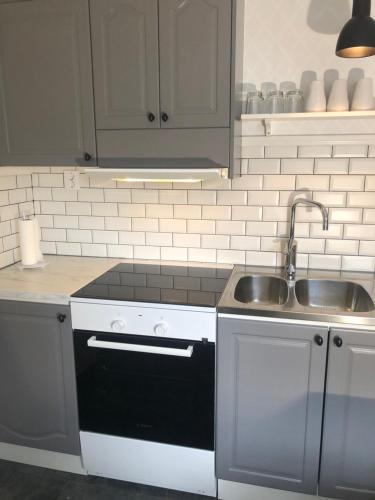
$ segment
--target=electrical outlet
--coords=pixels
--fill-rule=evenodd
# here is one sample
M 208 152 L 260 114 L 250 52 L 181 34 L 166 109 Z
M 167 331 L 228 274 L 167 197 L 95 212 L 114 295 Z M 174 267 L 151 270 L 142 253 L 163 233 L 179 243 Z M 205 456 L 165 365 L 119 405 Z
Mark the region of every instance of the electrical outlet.
M 64 184 L 66 189 L 71 190 L 80 190 L 79 172 L 73 171 L 65 171 L 64 174 Z

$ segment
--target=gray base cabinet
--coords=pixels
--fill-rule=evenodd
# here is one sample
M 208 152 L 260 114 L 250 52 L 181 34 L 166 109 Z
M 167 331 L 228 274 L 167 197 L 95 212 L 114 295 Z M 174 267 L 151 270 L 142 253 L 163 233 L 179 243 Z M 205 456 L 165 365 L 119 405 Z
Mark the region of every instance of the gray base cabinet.
M 373 500 L 375 496 L 375 332 L 344 329 L 331 329 L 327 382 L 323 440 L 321 474 L 319 494 L 323 496 L 352 500 Z
M 80 448 L 72 331 L 70 316 L 70 308 L 66 306 L 0 301 L 0 441 L 12 444 L 52 451 L 80 455 Z
M 220 479 L 286 490 L 315 494 L 317 490 L 325 376 L 328 328 L 237 319 L 219 319 L 218 337 L 217 410 L 217 441 L 216 446 L 217 474 Z
M 86 154 L 87 164 L 93 163 L 89 157 L 96 158 L 93 91 L 88 0 L 32 0 L 0 3 L 0 141 L 1 165 L 74 165 L 83 161 Z

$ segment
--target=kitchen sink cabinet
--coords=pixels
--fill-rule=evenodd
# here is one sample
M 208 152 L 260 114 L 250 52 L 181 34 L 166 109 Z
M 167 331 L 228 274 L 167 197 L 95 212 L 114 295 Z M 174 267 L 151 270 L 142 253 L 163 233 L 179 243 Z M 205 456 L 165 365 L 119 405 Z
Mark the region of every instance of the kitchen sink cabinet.
M 73 338 L 69 306 L 63 306 L 6 301 L 0 301 L 0 442 L 80 456 L 79 430 L 74 365 Z
M 90 38 L 89 9 L 88 0 L 34 0 L 30 1 L 16 1 L 0 3 L 0 149 L 2 165 L 74 165 L 85 160 L 88 165 L 93 164 L 96 154 L 93 91 Z
M 317 490 L 319 466 L 328 330 L 325 326 L 311 326 L 240 319 L 219 318 L 218 329 L 217 419 L 216 467 L 219 479 L 305 493 L 315 494 Z
M 322 455 L 321 474 L 319 490 L 320 495 L 336 498 L 352 500 L 369 500 L 375 498 L 375 331 L 356 330 L 332 328 L 330 332 L 330 340 L 325 408 Z

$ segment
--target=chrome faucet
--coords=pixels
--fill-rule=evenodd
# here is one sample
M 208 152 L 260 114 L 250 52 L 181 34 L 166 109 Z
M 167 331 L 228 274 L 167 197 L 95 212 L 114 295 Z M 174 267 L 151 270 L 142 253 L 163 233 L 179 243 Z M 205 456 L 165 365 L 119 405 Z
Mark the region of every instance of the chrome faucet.
M 296 271 L 297 243 L 294 238 L 295 238 L 295 229 L 296 209 L 299 204 L 311 205 L 316 207 L 320 209 L 323 219 L 323 229 L 324 231 L 328 230 L 329 224 L 328 215 L 328 211 L 326 207 L 320 203 L 306 199 L 298 198 L 300 199 L 296 199 L 292 206 L 291 216 L 290 233 L 287 250 L 285 269 L 286 278 L 290 281 L 295 280 Z

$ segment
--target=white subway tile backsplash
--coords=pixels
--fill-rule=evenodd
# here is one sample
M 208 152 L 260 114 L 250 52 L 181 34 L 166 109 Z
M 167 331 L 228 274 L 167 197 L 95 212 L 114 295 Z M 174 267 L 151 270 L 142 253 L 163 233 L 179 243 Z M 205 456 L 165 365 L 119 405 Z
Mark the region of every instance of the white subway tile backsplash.
M 296 189 L 307 189 L 311 191 L 317 190 L 322 191 L 329 191 L 329 185 L 330 179 L 328 175 L 298 175 L 296 183 Z
M 352 157 L 356 158 L 357 157 L 367 157 L 368 153 L 368 145 L 338 145 L 333 147 L 333 157 L 339 157 L 337 158 L 346 157 L 344 158 Z
M 344 238 L 362 240 L 375 240 L 375 225 L 347 224 L 349 225 L 345 225 L 344 232 Z
M 245 235 L 246 225 L 244 221 L 217 221 L 216 224 L 216 233 L 218 234 L 241 235 L 241 234 Z
M 107 247 L 108 257 L 115 258 L 121 258 L 125 259 L 129 258 L 133 258 L 133 247 L 128 245 L 115 245 L 109 244 L 111 245 L 107 245 Z
M 82 229 L 91 229 L 95 230 L 96 229 L 100 230 L 104 229 L 104 217 L 84 216 L 80 216 L 79 219 L 79 227 Z
M 368 191 L 375 191 L 375 175 L 371 175 L 373 176 L 368 176 L 366 177 L 365 190 Z M 374 195 L 375 197 L 375 194 Z
M 364 210 L 363 219 L 363 223 L 366 224 L 375 224 L 375 209 L 366 209 Z
M 330 187 L 331 191 L 364 191 L 364 186 L 365 178 L 364 176 L 350 175 L 332 175 L 331 180 Z
M 312 174 L 314 170 L 314 159 L 304 159 L 300 158 L 298 159 L 281 159 L 281 174 Z
M 375 171 L 375 158 L 356 158 L 350 160 L 349 173 L 351 174 L 374 175 Z
M 293 175 L 265 175 L 263 183 L 263 189 L 266 190 L 280 191 L 285 190 L 294 190 L 296 183 L 296 177 Z
M 360 242 L 352 240 L 326 240 L 326 254 L 347 255 L 358 255 L 359 243 Z
M 375 255 L 375 241 L 361 241 L 359 247 L 359 255 L 369 256 L 374 257 Z
M 348 196 L 347 205 L 349 207 L 375 208 L 375 194 L 371 192 L 365 192 L 367 193 L 361 192 L 363 193 L 348 193 Z
M 262 207 L 250 206 L 244 207 L 232 206 L 232 220 L 255 221 L 262 221 Z
M 216 191 L 202 190 L 192 190 L 188 192 L 188 204 L 194 205 L 215 205 L 216 203 Z
M 202 219 L 217 220 L 229 220 L 235 217 L 232 217 L 232 211 L 234 208 L 241 211 L 245 210 L 245 208 L 241 206 L 242 207 L 236 207 L 226 206 L 202 206 Z
M 158 233 L 146 233 L 146 245 L 153 246 L 158 246 L 163 247 L 172 246 L 173 243 L 172 238 L 172 233 L 162 233 L 156 232 Z
M 93 239 L 93 243 L 114 244 L 118 244 L 119 237 L 117 231 L 95 230 L 92 231 Z
M 107 255 L 107 249 L 105 244 L 94 244 L 82 243 L 81 246 L 82 252 L 82 256 L 91 256 L 106 257 Z
M 77 256 L 82 255 L 82 251 L 81 244 L 79 243 L 69 243 L 60 242 L 56 243 L 56 248 L 54 253 L 58 253 L 62 255 L 75 255 Z M 45 250 L 43 251 L 46 253 L 52 253 L 52 252 Z
M 232 250 L 217 250 L 217 262 L 219 263 L 226 264 L 230 264 L 245 265 L 246 263 L 246 252 L 244 251 Z
M 296 146 L 266 146 L 265 151 L 265 157 L 268 158 L 295 158 L 297 157 L 298 147 Z
M 346 270 L 364 272 L 374 272 L 375 268 L 375 257 L 355 256 L 342 256 L 342 270 Z
M 270 158 L 266 159 L 255 159 L 245 160 L 248 161 L 247 169 L 245 173 L 254 174 L 266 175 L 275 174 L 280 174 L 280 168 L 281 163 L 280 159 L 276 158 Z
M 273 252 L 264 252 L 246 251 L 246 265 L 251 266 L 263 266 L 272 267 L 276 266 L 277 262 L 277 253 Z
M 313 254 L 309 256 L 309 267 L 317 269 L 340 270 L 341 266 L 341 256 L 337 255 L 313 255 Z
M 249 236 L 231 236 L 230 241 L 230 248 L 234 250 L 254 250 L 259 251 L 260 249 L 260 243 L 261 239 L 259 237 Z
M 78 229 L 79 227 L 79 221 L 78 216 L 66 216 L 54 215 L 53 218 L 53 227 L 58 228 L 65 228 Z
M 256 222 L 252 221 L 246 223 L 246 235 L 253 236 L 262 236 L 260 235 L 269 236 L 276 236 L 277 232 L 277 222 Z
M 162 260 L 181 261 L 187 261 L 188 259 L 188 249 L 186 248 L 164 247 L 165 248 L 161 248 L 161 258 Z
M 328 269 L 353 268 L 359 270 L 371 269 L 375 246 L 375 149 L 366 145 L 278 145 L 256 146 L 253 137 L 244 137 L 241 162 L 242 177 L 192 183 L 137 183 L 127 184 L 89 180 L 86 175 L 80 174 L 81 190 L 69 190 L 64 187 L 64 171 L 75 167 L 36 168 L 32 175 L 23 169 L 10 170 L 0 177 L 0 264 L 19 259 L 18 226 L 17 219 L 22 211 L 38 214 L 43 238 L 42 246 L 45 252 L 73 255 L 107 256 L 121 258 L 141 258 L 257 265 L 283 265 L 286 256 L 281 253 L 289 233 L 290 206 L 297 197 L 316 200 L 329 207 L 330 226 L 328 231 L 323 231 L 320 211 L 310 207 L 299 207 L 297 211 L 296 237 L 299 249 L 298 267 L 318 267 Z M 264 144 L 269 144 L 273 139 L 263 138 Z
M 332 146 L 329 146 L 321 145 L 319 146 L 300 146 L 298 149 L 298 157 L 303 158 L 328 158 L 332 156 Z
M 361 222 L 362 218 L 362 209 L 346 208 L 348 209 L 340 208 L 332 208 L 329 212 L 329 218 L 330 222 L 335 223 L 342 223 L 340 222 L 350 223 Z
M 173 246 L 175 247 L 188 248 L 198 248 L 203 247 L 203 243 L 201 246 L 201 238 L 205 237 L 198 234 L 191 234 L 175 233 L 177 234 L 173 234 Z
M 276 206 L 279 204 L 280 196 L 280 191 L 248 191 L 248 205 L 257 207 L 268 206 Z

